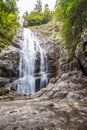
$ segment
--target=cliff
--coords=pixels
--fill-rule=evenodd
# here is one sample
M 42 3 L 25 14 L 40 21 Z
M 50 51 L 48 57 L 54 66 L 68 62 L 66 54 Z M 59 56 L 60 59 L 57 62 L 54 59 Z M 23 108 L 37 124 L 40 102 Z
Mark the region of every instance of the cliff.
M 72 58 L 71 57 L 65 58 L 64 56 L 66 52 L 65 50 L 61 49 L 60 48 L 60 42 L 57 40 L 59 39 L 55 40 L 52 39 L 54 31 L 52 32 L 53 28 L 53 26 L 51 25 L 46 25 L 46 29 L 48 26 L 48 28 L 52 33 L 44 32 L 44 27 L 41 27 L 42 32 L 37 28 L 33 28 L 32 30 L 38 38 L 42 47 L 46 52 L 49 61 L 50 75 L 49 83 L 47 87 L 42 89 L 34 95 L 24 96 L 26 95 L 20 95 L 16 93 L 15 92 L 16 88 L 14 88 L 13 83 L 17 78 L 18 80 L 18 70 L 19 60 L 20 44 L 21 34 L 22 30 L 19 32 L 14 42 L 12 47 L 11 45 L 8 49 L 4 49 L 1 53 L 0 51 L 0 118 L 0 129 L 3 130 L 8 130 L 13 129 L 17 130 L 19 129 L 23 130 L 24 129 L 29 130 L 33 129 L 34 130 L 51 130 L 49 129 L 56 130 L 79 130 L 77 129 L 87 130 L 87 123 L 86 125 L 87 119 L 87 78 L 85 74 L 84 74 L 78 61 L 72 62 Z M 86 32 L 85 31 L 81 45 L 82 49 L 84 49 L 84 53 L 79 53 L 81 48 L 77 48 L 76 56 L 78 60 L 80 60 L 81 64 L 85 69 L 86 71 L 86 64 L 87 66 L 86 59 L 86 50 L 87 52 L 86 46 L 87 40 L 86 36 Z M 11 90 L 13 89 L 14 91 Z

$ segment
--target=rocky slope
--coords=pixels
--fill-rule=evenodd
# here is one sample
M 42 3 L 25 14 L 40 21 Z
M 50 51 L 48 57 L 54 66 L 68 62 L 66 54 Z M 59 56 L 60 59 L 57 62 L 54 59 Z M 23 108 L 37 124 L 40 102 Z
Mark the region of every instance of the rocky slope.
M 4 90 L 4 95 L 5 96 L 0 96 L 0 130 L 53 130 L 87 130 L 87 76 L 84 76 L 82 72 L 77 70 L 78 64 L 77 62 L 73 63 L 69 62 L 70 59 L 65 59 L 60 57 L 66 52 L 60 50 L 58 47 L 58 43 L 56 42 L 50 41 L 50 36 L 45 36 L 38 32 L 38 30 L 33 30 L 35 34 L 38 38 L 40 42 L 42 47 L 44 48 L 48 55 L 50 69 L 50 73 L 54 76 L 53 77 L 50 81 L 47 87 L 41 90 L 34 95 L 26 96 L 22 96 L 15 93 Z M 10 47 L 7 51 L 2 50 L 4 51 L 0 54 L 0 65 L 2 65 L 0 73 L 1 73 L 0 87 L 5 87 L 10 85 L 8 84 L 14 81 L 14 80 L 18 78 L 18 65 L 19 53 L 20 49 L 19 47 L 20 43 L 17 38 L 16 41 L 13 43 L 15 47 Z M 83 58 L 82 60 L 82 64 L 84 61 L 84 65 L 85 67 L 87 63 L 86 60 L 86 54 L 85 57 L 85 62 Z M 5 63 L 5 69 L 2 68 Z M 83 45 L 87 41 L 83 41 Z M 18 37 L 23 38 L 20 35 Z M 1 95 L 3 91 L 0 91 Z

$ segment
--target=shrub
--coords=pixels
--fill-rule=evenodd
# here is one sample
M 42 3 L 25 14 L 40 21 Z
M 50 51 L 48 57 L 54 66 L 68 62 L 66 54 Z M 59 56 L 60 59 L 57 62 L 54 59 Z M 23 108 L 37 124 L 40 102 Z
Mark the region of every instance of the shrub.
M 25 19 L 24 23 L 24 27 L 27 22 L 27 26 L 33 26 L 40 25 L 46 23 L 47 23 L 51 20 L 52 16 L 51 11 L 48 9 L 46 9 L 43 13 L 32 11 L 34 12 L 32 12 L 28 15 L 24 16 L 24 21 Z

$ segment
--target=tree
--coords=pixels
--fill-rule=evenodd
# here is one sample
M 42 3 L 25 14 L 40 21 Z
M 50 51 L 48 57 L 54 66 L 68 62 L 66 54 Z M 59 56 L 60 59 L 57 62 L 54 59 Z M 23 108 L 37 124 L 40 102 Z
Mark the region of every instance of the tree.
M 43 13 L 43 23 L 48 23 L 52 18 L 52 14 L 49 8 L 48 4 L 46 4 L 45 7 L 45 9 Z
M 28 16 L 28 11 L 27 11 L 22 15 L 24 16 Z
M 55 8 L 59 5 L 58 4 L 59 0 L 56 0 L 55 5 L 54 9 Z
M 42 11 L 42 1 L 41 0 L 37 0 L 35 6 L 34 11 L 37 12 L 41 13 Z
M 45 8 L 43 12 L 42 11 L 42 4 L 41 0 L 37 0 L 37 4 L 35 6 L 34 12 L 33 10 L 30 14 L 22 16 L 24 17 L 24 27 L 25 25 L 28 26 L 33 26 L 40 25 L 46 23 L 47 23 L 51 20 L 52 16 L 52 14 L 47 3 L 45 6 Z
M 0 8 L 1 6 L 0 10 L 1 12 L 1 10 L 8 14 L 11 13 L 16 13 L 18 10 L 16 5 L 16 1 L 18 0 L 1 0 L 0 3 Z
M 44 10 L 49 9 L 49 5 L 47 4 L 45 4 Z
M 33 11 L 27 16 L 28 15 L 24 16 L 25 22 L 23 23 L 27 23 L 27 26 L 33 26 L 42 24 L 43 15 L 38 12 Z
M 14 35 L 16 30 L 17 30 L 18 26 L 19 26 L 18 19 L 17 10 L 16 1 L 14 0 L 0 0 L 0 47 L 2 47 L 2 42 L 4 45 L 4 46 L 12 41 Z

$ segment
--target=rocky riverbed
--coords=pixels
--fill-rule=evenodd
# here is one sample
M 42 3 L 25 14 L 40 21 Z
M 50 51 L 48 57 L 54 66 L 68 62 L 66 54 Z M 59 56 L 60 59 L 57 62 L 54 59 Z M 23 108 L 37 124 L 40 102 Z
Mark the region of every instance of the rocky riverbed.
M 74 72 L 70 73 L 72 72 L 65 73 L 59 78 L 55 84 L 51 83 L 45 88 L 40 91 L 34 95 L 29 96 L 31 97 L 25 96 L 21 99 L 23 100 L 18 100 L 22 98 L 20 98 L 12 101 L 0 101 L 0 130 L 46 130 L 87 130 L 87 86 L 86 88 L 87 82 L 87 78 L 81 74 L 81 72 L 72 71 Z

